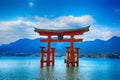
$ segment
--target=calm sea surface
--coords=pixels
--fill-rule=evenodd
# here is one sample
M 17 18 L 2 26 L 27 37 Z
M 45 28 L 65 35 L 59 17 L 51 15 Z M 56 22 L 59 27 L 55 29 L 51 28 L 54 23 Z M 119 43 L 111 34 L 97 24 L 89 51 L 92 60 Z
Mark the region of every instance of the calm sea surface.
M 79 65 L 80 63 L 79 67 L 66 67 L 65 63 L 64 62 L 64 58 L 56 58 L 55 62 L 55 66 L 53 67 L 48 67 L 44 66 L 43 68 L 40 68 L 39 59 L 39 57 L 0 57 L 0 80 L 120 80 L 120 59 L 106 59 L 88 58 L 80 58 Z

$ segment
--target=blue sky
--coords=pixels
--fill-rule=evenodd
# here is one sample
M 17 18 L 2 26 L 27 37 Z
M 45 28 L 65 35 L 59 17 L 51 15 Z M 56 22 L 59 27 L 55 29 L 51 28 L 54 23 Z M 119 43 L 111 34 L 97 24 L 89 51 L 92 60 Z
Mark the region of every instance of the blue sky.
M 0 0 L 0 25 L 1 23 L 0 30 L 2 32 L 0 32 L 3 36 L 0 37 L 0 44 L 9 43 L 13 41 L 17 40 L 21 38 L 34 38 L 38 37 L 38 35 L 32 32 L 32 27 L 38 25 L 36 26 L 41 26 L 48 28 L 48 27 L 49 26 L 44 24 L 48 23 L 50 25 L 49 28 L 52 28 L 57 29 L 56 24 L 58 27 L 65 28 L 63 27 L 67 24 L 63 23 L 65 24 L 60 23 L 64 20 L 70 19 L 70 21 L 66 22 L 67 21 L 63 21 L 70 24 L 75 24 L 72 26 L 70 25 L 69 29 L 70 28 L 77 28 L 73 26 L 85 26 L 90 24 L 92 26 L 90 34 L 92 35 L 87 35 L 87 33 L 82 37 L 86 39 L 84 40 L 88 40 L 101 39 L 106 40 L 113 36 L 120 36 L 119 32 L 120 30 L 120 0 Z M 5 36 L 9 35 L 7 34 L 10 33 L 9 41 Z M 27 31 L 31 31 L 29 35 Z M 22 33 L 21 32 L 21 31 L 25 33 L 24 34 Z M 54 27 L 50 27 L 52 26 L 56 26 Z M 101 33 L 101 35 L 97 35 Z M 17 33 L 14 32 L 19 32 Z M 16 35 L 13 34 L 15 33 Z M 12 34 L 11 32 L 12 30 Z

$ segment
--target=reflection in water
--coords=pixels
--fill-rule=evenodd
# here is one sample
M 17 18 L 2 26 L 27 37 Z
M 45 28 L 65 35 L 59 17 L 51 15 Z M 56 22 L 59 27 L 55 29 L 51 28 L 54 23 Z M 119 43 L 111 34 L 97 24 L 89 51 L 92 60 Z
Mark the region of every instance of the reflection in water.
M 40 67 L 40 79 L 38 80 L 54 80 L 55 79 L 54 76 L 55 78 L 54 73 L 54 66 L 48 66 L 50 67 L 44 66 L 46 67 Z
M 66 67 L 66 80 L 79 80 L 78 67 Z
M 47 67 L 45 66 L 41 68 L 40 69 L 40 78 L 37 80 L 79 80 L 78 67 L 65 67 L 65 71 L 58 70 L 57 72 L 54 67 L 54 66 Z
M 80 60 L 79 67 L 66 67 L 66 65 L 63 58 L 56 58 L 55 65 L 56 66 L 51 66 L 49 67 L 45 66 L 41 68 L 39 62 L 39 58 L 31 58 L 31 59 L 24 57 L 2 57 L 4 58 L 0 58 L 0 80 L 120 80 L 120 59 L 104 59 L 86 58 L 81 58 Z M 29 65 L 29 59 L 31 63 Z

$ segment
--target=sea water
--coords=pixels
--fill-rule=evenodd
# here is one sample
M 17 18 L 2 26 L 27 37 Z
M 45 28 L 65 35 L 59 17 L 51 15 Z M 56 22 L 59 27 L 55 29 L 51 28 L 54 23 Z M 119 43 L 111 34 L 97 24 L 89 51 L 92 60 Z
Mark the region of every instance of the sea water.
M 79 67 L 66 67 L 66 64 L 64 62 L 64 58 L 56 57 L 55 60 L 55 65 L 53 66 L 48 67 L 45 65 L 41 69 L 40 64 L 39 57 L 0 57 L 0 80 L 120 80 L 120 59 L 112 59 L 94 58 L 80 58 L 79 61 Z

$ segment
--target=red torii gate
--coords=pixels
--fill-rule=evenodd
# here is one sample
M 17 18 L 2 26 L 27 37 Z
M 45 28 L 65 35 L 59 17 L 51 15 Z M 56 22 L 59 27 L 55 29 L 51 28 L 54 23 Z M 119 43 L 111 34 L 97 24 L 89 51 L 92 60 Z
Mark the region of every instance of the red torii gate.
M 75 48 L 75 51 L 74 48 L 74 43 L 72 42 L 82 42 L 83 39 L 75 39 L 74 36 L 77 35 L 81 35 L 85 32 L 89 31 L 89 27 L 91 26 L 89 26 L 85 27 L 76 29 L 71 29 L 59 30 L 55 30 L 41 29 L 35 28 L 35 29 L 34 31 L 38 33 L 40 34 L 38 35 L 46 36 L 49 38 L 45 40 L 39 40 L 42 42 L 48 42 L 48 47 L 46 51 L 45 52 L 44 47 L 40 47 L 41 49 L 41 57 L 40 64 L 41 62 L 41 67 L 42 67 L 44 62 L 45 63 L 46 63 L 48 67 L 52 61 L 52 65 L 54 65 L 54 52 L 55 48 L 51 48 L 50 43 L 53 42 L 68 42 L 72 43 L 70 45 L 70 47 L 66 47 L 66 65 L 68 66 L 72 65 L 70 66 L 75 66 L 75 63 L 77 67 L 79 64 L 79 57 L 78 52 L 79 54 L 79 48 Z M 53 36 L 58 36 L 58 40 L 54 40 L 50 37 Z M 63 36 L 70 36 L 70 39 L 63 39 Z M 46 53 L 46 60 L 44 60 L 44 53 Z M 52 60 L 50 60 L 50 56 L 52 55 Z

